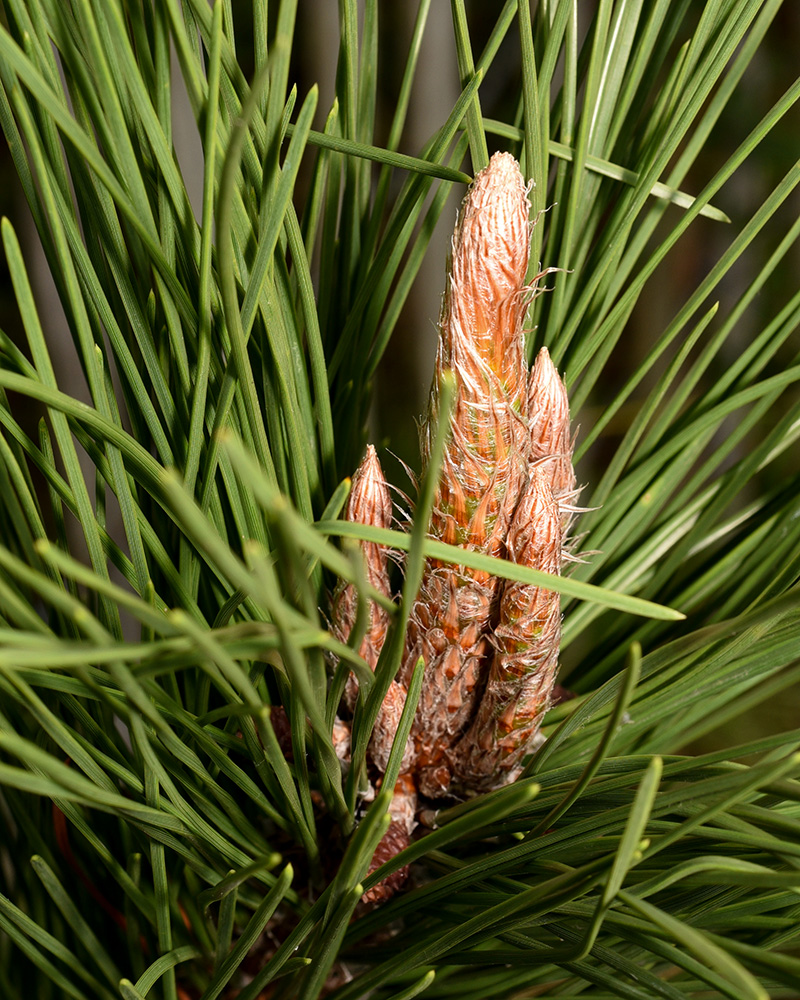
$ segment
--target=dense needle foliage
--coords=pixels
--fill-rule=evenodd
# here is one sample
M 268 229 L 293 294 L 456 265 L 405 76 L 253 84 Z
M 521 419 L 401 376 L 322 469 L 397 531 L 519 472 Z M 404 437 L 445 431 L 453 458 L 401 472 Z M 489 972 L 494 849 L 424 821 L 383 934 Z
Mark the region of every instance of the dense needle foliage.
M 24 343 L 0 331 L 0 995 L 55 1000 L 371 997 L 791 998 L 800 995 L 800 730 L 698 756 L 680 755 L 689 742 L 796 684 L 800 674 L 800 474 L 793 459 L 800 436 L 800 294 L 776 279 L 795 254 L 800 225 L 788 208 L 800 179 L 797 163 L 749 208 L 729 192 L 800 96 L 800 80 L 753 112 L 746 73 L 781 11 L 783 0 L 549 0 L 495 3 L 485 45 L 473 40 L 464 0 L 450 4 L 462 95 L 424 148 L 409 150 L 403 132 L 432 0 L 418 0 L 412 35 L 391 40 L 406 59 L 388 128 L 376 126 L 381 3 L 340 0 L 336 101 L 330 109 L 292 85 L 292 49 L 315 0 L 241 3 L 201 0 L 2 0 L 7 27 L 0 29 L 0 120 L 68 322 L 90 402 L 52 366 L 47 316 L 38 312 L 17 234 L 5 219 L 1 240 L 24 328 Z M 532 264 L 559 267 L 529 310 L 529 356 L 546 344 L 570 391 L 583 504 L 581 548 L 594 554 L 551 585 L 563 594 L 563 683 L 575 693 L 546 716 L 545 742 L 516 784 L 441 811 L 436 827 L 368 879 L 364 876 L 384 829 L 397 753 L 374 802 L 362 803 L 366 744 L 401 649 L 425 554 L 464 565 L 465 553 L 425 539 L 440 433 L 408 529 L 378 536 L 338 519 L 364 446 L 375 375 L 422 262 L 444 275 L 444 261 L 425 257 L 436 220 L 496 147 L 511 150 L 534 183 Z M 376 678 L 327 628 L 328 594 L 338 578 L 367 590 L 356 539 L 372 537 L 405 552 L 405 585 Z M 173 149 L 171 82 L 176 69 L 186 86 L 205 157 L 202 207 L 196 219 Z M 715 250 L 674 296 L 666 321 L 633 343 L 657 277 L 698 230 Z M 353 764 L 343 773 L 331 737 L 348 668 L 359 669 L 362 699 L 353 721 Z M 407 889 L 369 913 L 357 906 L 363 891 L 403 864 L 413 865 Z M 499 55 L 519 69 L 516 106 L 492 108 L 485 97 Z M 469 566 L 523 580 L 522 569 L 472 551 Z M 291 753 L 270 719 L 279 702 L 291 723 Z M 725 154 L 705 155 L 724 121 Z M 410 727 L 416 678 L 400 734 Z

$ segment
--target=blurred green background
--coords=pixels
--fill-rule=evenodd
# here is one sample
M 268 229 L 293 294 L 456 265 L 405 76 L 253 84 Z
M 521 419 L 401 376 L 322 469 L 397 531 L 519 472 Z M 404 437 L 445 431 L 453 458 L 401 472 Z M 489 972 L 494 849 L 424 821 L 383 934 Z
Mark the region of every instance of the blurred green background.
M 420 274 L 376 377 L 371 433 L 391 482 L 414 495 L 402 463 L 418 469 L 416 421 L 424 408 L 431 376 L 449 238 L 463 191 L 454 189 L 431 242 L 427 264 Z M 731 240 L 730 227 L 700 217 L 651 279 L 629 323 L 624 341 L 611 357 L 604 381 L 610 399 L 690 293 Z M 800 46 L 800 2 L 785 2 L 744 80 L 738 105 L 727 109 L 683 188 L 696 193 L 795 77 Z M 432 5 L 402 151 L 415 154 L 444 119 L 460 91 L 449 4 L 441 0 Z M 68 333 L 8 151 L 0 145 L 0 210 L 19 231 L 52 345 L 57 375 L 64 388 L 79 396 L 81 380 Z M 785 117 L 714 200 L 735 222 L 747 219 L 799 156 L 800 117 L 796 108 Z M 315 81 L 321 87 L 316 127 L 321 128 L 331 102 L 336 69 L 337 5 L 333 0 L 319 0 L 305 8 L 298 21 L 293 77 L 301 94 Z M 385 0 L 380 4 L 382 69 L 377 135 L 384 139 L 416 10 L 404 0 Z M 708 750 L 800 724 L 800 690 L 792 697 L 782 694 L 754 712 L 710 734 L 691 750 Z M 520 86 L 519 47 L 512 29 L 480 90 L 485 115 L 506 120 L 514 118 Z M 761 329 L 772 297 L 784 302 L 796 289 L 800 275 L 800 249 L 796 246 L 739 323 L 737 337 L 727 344 L 728 358 Z M 748 249 L 721 287 L 731 303 L 787 228 L 787 219 L 800 213 L 800 198 L 797 191 Z M 595 483 L 650 387 L 673 355 L 668 353 L 578 467 L 579 483 Z M 187 102 L 183 105 L 175 74 L 176 121 L 185 123 L 176 133 L 177 154 L 197 206 L 203 177 L 198 133 Z M 476 1 L 466 4 L 476 51 L 486 42 L 501 4 Z M 19 319 L 5 263 L 0 259 L 0 326 L 19 342 Z M 606 402 L 600 388 L 574 422 L 588 428 Z M 590 637 L 565 652 L 568 663 L 587 654 Z M 243 19 L 249 0 L 233 3 Z M 558 265 L 558 260 L 548 259 L 545 239 L 543 266 Z M 785 460 L 796 471 L 798 457 L 790 453 Z M 34 428 L 39 413 L 31 410 L 29 427 Z M 777 363 L 790 361 L 788 345 Z M 781 469 L 770 468 L 769 476 L 780 478 Z M 585 9 L 597 4 L 592 0 L 581 0 Z

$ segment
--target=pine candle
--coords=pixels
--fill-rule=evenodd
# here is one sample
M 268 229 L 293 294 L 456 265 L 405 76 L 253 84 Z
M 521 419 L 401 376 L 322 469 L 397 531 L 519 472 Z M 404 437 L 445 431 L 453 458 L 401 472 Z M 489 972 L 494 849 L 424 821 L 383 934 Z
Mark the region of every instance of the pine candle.
M 427 460 L 431 430 L 438 413 L 438 384 L 445 369 L 455 372 L 457 391 L 430 530 L 433 537 L 467 548 L 560 572 L 562 531 L 568 520 L 560 506 L 558 538 L 547 528 L 548 544 L 559 552 L 557 558 L 542 557 L 534 544 L 509 545 L 509 530 L 533 505 L 540 517 L 555 503 L 567 504 L 574 494 L 568 407 L 564 386 L 544 349 L 530 375 L 525 358 L 523 321 L 539 275 L 527 284 L 531 222 L 527 189 L 517 163 L 509 153 L 498 153 L 475 179 L 465 199 L 453 237 L 431 400 L 422 433 L 423 461 Z M 430 560 L 410 620 L 405 677 L 421 654 L 427 666 L 413 734 L 420 792 L 433 799 L 447 793 L 457 770 L 457 789 L 472 790 L 513 776 L 517 766 L 499 765 L 500 749 L 477 764 L 476 752 L 467 752 L 469 739 L 488 740 L 487 711 L 477 707 L 492 672 L 493 709 L 518 736 L 513 751 L 515 761 L 523 756 L 539 722 L 509 719 L 510 706 L 520 694 L 513 683 L 495 705 L 503 670 L 500 649 L 529 642 L 534 628 L 529 611 L 513 622 L 498 617 L 500 609 L 521 602 L 535 605 L 545 599 L 531 593 L 506 595 L 500 581 L 492 575 Z M 558 656 L 560 617 L 557 596 L 549 598 L 548 626 L 541 641 L 551 642 L 538 709 L 531 718 L 539 720 L 547 703 Z M 527 526 L 516 523 L 513 537 L 519 537 Z M 486 771 L 500 768 L 493 779 Z M 533 529 L 532 540 L 543 533 Z
M 432 392 L 420 435 L 423 466 L 428 462 L 434 426 L 439 417 L 438 387 L 446 370 L 455 374 L 456 392 L 429 531 L 433 539 L 506 559 L 555 575 L 561 572 L 566 534 L 574 513 L 575 484 L 567 391 L 544 347 L 529 372 L 525 357 L 524 319 L 542 273 L 527 282 L 531 225 L 527 187 L 514 157 L 499 152 L 475 179 L 463 203 L 452 241 Z M 520 774 L 524 759 L 541 743 L 540 724 L 548 707 L 558 665 L 561 622 L 559 594 L 545 588 L 502 580 L 489 573 L 429 559 L 410 617 L 403 665 L 384 701 L 368 748 L 373 780 L 381 781 L 414 666 L 421 655 L 425 664 L 422 691 L 390 813 L 392 823 L 373 859 L 370 872 L 408 845 L 416 821 L 419 795 L 431 800 L 477 793 L 507 784 Z M 345 516 L 349 520 L 386 528 L 392 520 L 389 494 L 375 450 L 371 445 L 355 476 Z M 374 670 L 389 625 L 386 613 L 371 603 L 369 624 L 359 652 Z M 346 641 L 355 622 L 357 601 L 352 584 L 339 587 L 333 601 L 333 630 Z M 362 543 L 368 582 L 382 593 L 390 593 L 386 551 L 376 544 Z M 405 875 L 400 872 L 374 888 L 366 902 L 379 902 L 395 892 Z M 344 699 L 351 712 L 358 694 L 355 678 L 350 676 Z

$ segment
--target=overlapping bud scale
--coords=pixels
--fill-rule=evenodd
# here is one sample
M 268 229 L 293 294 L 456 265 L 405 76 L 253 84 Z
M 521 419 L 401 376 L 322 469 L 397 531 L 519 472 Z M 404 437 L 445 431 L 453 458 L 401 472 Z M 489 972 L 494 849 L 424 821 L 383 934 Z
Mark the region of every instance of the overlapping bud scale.
M 567 391 L 546 349 L 542 348 L 530 373 L 526 362 L 523 323 L 537 281 L 526 285 L 531 227 L 526 184 L 512 155 L 499 152 L 476 177 L 464 201 L 452 240 L 431 399 L 420 433 L 423 468 L 428 464 L 432 438 L 440 407 L 439 385 L 446 370 L 455 374 L 456 392 L 429 531 L 432 537 L 463 548 L 505 558 L 554 575 L 561 573 L 566 533 L 574 514 L 575 484 Z M 409 621 L 403 665 L 385 700 L 368 751 L 379 777 L 385 770 L 411 673 L 420 655 L 425 663 L 422 691 L 392 809 L 392 826 L 376 854 L 371 871 L 407 844 L 415 823 L 418 793 L 434 800 L 448 794 L 465 795 L 498 787 L 520 775 L 525 757 L 541 742 L 540 728 L 557 671 L 561 626 L 559 594 L 547 588 L 501 580 L 490 573 L 428 559 Z M 370 448 L 355 477 L 346 518 L 388 527 L 392 505 L 374 449 Z M 360 653 L 374 670 L 389 625 L 385 611 L 373 605 Z M 350 586 L 341 587 L 334 601 L 334 632 L 346 640 L 355 621 L 356 595 Z M 389 594 L 386 554 L 380 546 L 363 543 L 369 583 Z M 390 895 L 397 886 L 386 883 L 373 890 L 373 903 Z M 352 677 L 345 698 L 352 709 L 358 691 Z
M 456 785 L 471 790 L 486 790 L 507 783 L 521 772 L 522 758 L 534 748 L 542 717 L 547 709 L 558 663 L 561 623 L 559 595 L 544 588 L 507 581 L 504 586 L 493 636 L 494 650 L 488 679 L 473 723 L 451 753 Z M 560 573 L 562 554 L 561 516 L 546 469 L 533 465 L 525 493 L 518 505 L 507 538 L 508 556 L 516 562 L 552 574 Z
M 345 513 L 345 520 L 385 528 L 391 527 L 392 519 L 391 496 L 375 448 L 369 445 L 364 459 L 354 475 Z M 406 688 L 393 680 L 377 718 L 370 744 L 371 757 L 382 772 L 385 768 L 406 696 Z M 332 631 L 340 641 L 347 642 L 356 620 L 358 596 L 354 584 L 343 582 L 336 590 L 332 604 Z M 373 601 L 369 602 L 369 624 L 358 652 L 374 671 L 387 635 L 389 620 L 388 612 Z M 389 598 L 391 594 L 387 554 L 384 547 L 372 542 L 361 542 L 361 548 L 365 563 L 367 581 L 375 589 Z M 354 709 L 358 694 L 358 685 L 354 674 L 350 674 L 345 689 L 345 701 L 350 711 Z
M 439 410 L 438 386 L 445 370 L 453 370 L 457 387 L 430 530 L 434 538 L 501 557 L 511 517 L 527 473 L 528 432 L 524 416 L 527 388 L 523 325 L 527 304 L 526 278 L 530 240 L 529 203 L 526 187 L 515 160 L 508 154 L 495 154 L 488 167 L 476 177 L 463 205 L 453 238 L 431 401 L 422 433 L 423 462 L 427 462 L 430 438 Z M 421 654 L 427 665 L 413 733 L 421 791 L 434 798 L 448 789 L 451 772 L 447 754 L 468 725 L 485 678 L 486 661 L 491 652 L 490 631 L 498 595 L 498 580 L 489 574 L 430 562 L 427 567 L 409 625 L 407 672 Z

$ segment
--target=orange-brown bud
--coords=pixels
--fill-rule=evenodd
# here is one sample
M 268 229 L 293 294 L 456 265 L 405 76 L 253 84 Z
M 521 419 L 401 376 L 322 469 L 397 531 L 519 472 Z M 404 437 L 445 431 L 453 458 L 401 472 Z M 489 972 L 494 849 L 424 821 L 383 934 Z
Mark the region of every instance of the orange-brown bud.
M 381 773 L 385 772 L 390 754 L 407 696 L 406 686 L 396 680 L 392 680 L 376 719 L 369 745 L 369 753 L 373 762 Z M 401 766 L 404 770 L 411 766 L 413 755 L 410 743 L 406 748 Z
M 440 325 L 440 334 L 429 414 L 422 436 L 423 462 L 428 460 L 431 430 L 438 412 L 438 387 L 443 373 L 451 369 L 457 377 L 457 397 L 450 425 L 461 434 L 454 437 L 454 451 L 473 456 L 478 465 L 488 460 L 504 462 L 523 432 L 524 423 L 518 419 L 525 404 L 527 369 L 524 356 L 523 324 L 528 302 L 525 280 L 529 256 L 530 228 L 527 189 L 516 160 L 508 153 L 497 153 L 475 178 L 465 198 L 453 236 Z M 476 485 L 486 490 L 487 473 L 476 470 Z
M 385 528 L 391 526 L 392 512 L 391 498 L 375 448 L 369 444 L 366 454 L 354 476 L 344 518 L 348 521 Z M 348 640 L 356 619 L 358 598 L 354 584 L 342 583 L 335 592 L 332 605 L 332 629 L 337 638 L 344 642 Z M 358 652 L 374 671 L 387 632 L 389 617 L 387 611 L 370 601 L 368 628 Z M 391 594 L 386 551 L 381 545 L 362 541 L 361 548 L 365 563 L 367 581 L 377 590 L 387 596 Z M 348 682 L 347 701 L 352 710 L 357 694 L 357 682 L 352 674 Z
M 566 388 L 555 367 L 546 348 L 540 350 L 530 374 L 526 407 L 531 436 L 531 448 L 530 459 L 546 471 L 555 497 L 561 506 L 562 526 L 566 530 L 571 519 L 570 503 L 576 495 L 576 481 L 572 461 L 572 445 L 569 404 Z
M 452 242 L 451 268 L 446 292 L 442 321 L 442 366 L 455 369 L 464 364 L 478 382 L 496 378 L 501 393 L 515 401 L 524 390 L 521 381 L 525 372 L 522 322 L 527 308 L 525 280 L 529 260 L 530 228 L 527 188 L 516 161 L 509 153 L 496 153 L 488 166 L 476 176 L 464 201 Z
M 410 844 L 411 834 L 416 824 L 417 793 L 412 776 L 406 774 L 399 777 L 389 809 L 392 820 L 388 830 L 378 845 L 367 873 L 371 874 Z M 408 877 L 408 866 L 399 869 L 363 895 L 362 902 L 369 905 L 376 905 L 389 899 L 404 885 Z
M 432 536 L 449 543 L 495 555 L 503 555 L 508 527 L 527 474 L 530 438 L 524 413 L 527 389 L 523 323 L 530 294 L 525 282 L 529 256 L 530 226 L 527 187 L 513 156 L 499 152 L 476 177 L 465 198 L 453 238 L 440 329 L 434 385 L 422 440 L 423 462 L 428 460 L 431 431 L 438 414 L 438 386 L 444 370 L 452 370 L 456 378 L 456 394 L 430 528 Z M 405 677 L 421 654 L 427 665 L 413 733 L 423 794 L 434 796 L 445 792 L 449 781 L 446 753 L 469 724 L 478 693 L 485 682 L 491 648 L 488 636 L 499 583 L 490 573 L 462 569 L 429 561 L 409 624 Z
M 366 454 L 354 476 L 345 514 L 346 520 L 385 528 L 391 526 L 392 514 L 391 498 L 375 448 L 368 444 Z M 369 747 L 370 758 L 382 773 L 385 769 L 407 693 L 405 687 L 393 679 L 376 721 Z M 371 669 L 375 669 L 388 631 L 389 617 L 387 611 L 371 601 L 369 607 L 370 621 L 359 651 Z M 333 600 L 332 628 L 337 638 L 346 642 L 355 623 L 357 609 L 357 594 L 353 584 L 342 584 L 337 590 Z M 365 562 L 367 580 L 376 590 L 391 597 L 387 555 L 384 547 L 374 543 L 362 542 L 361 547 Z M 358 696 L 358 682 L 352 673 L 348 678 L 345 690 L 345 701 L 352 712 Z
M 508 581 L 504 586 L 499 609 L 499 622 L 494 632 L 494 655 L 488 681 L 473 725 L 452 753 L 451 758 L 457 781 L 463 789 L 486 790 L 509 782 L 521 771 L 523 757 L 538 745 L 540 723 L 548 705 L 558 663 L 561 623 L 559 594 L 544 588 Z M 528 487 L 516 510 L 508 538 L 509 556 L 517 563 L 554 574 L 560 573 L 562 537 L 560 512 L 544 468 L 533 466 Z

